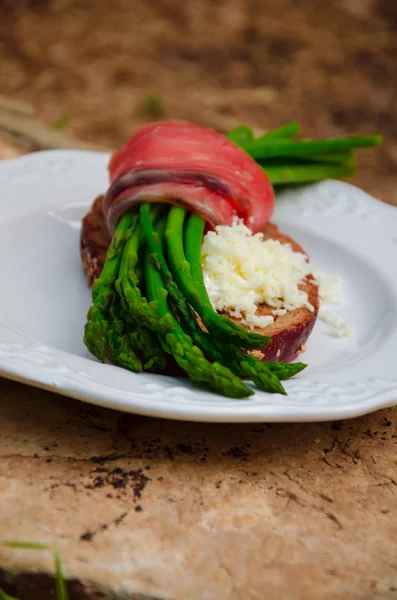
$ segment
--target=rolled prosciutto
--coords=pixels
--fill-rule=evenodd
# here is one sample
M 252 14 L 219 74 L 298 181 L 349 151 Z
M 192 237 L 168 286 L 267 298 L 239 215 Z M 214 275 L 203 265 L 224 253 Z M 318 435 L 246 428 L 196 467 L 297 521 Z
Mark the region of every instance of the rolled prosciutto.
M 241 218 L 254 233 L 262 231 L 273 211 L 275 202 L 273 188 L 267 175 L 253 159 L 233 142 L 215 130 L 180 121 L 170 121 L 151 124 L 143 127 L 119 150 L 112 154 L 108 167 L 110 179 L 110 185 L 103 199 L 103 210 L 110 234 L 113 234 L 119 220 L 124 213 L 142 202 L 166 202 L 183 207 L 201 216 L 214 228 L 218 225 L 231 225 L 235 216 Z

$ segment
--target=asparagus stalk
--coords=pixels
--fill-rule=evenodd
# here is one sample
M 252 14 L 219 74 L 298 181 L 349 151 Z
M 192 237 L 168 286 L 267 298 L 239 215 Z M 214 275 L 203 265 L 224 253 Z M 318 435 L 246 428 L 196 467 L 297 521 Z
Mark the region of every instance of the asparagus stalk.
M 163 371 L 167 365 L 167 357 L 158 343 L 156 334 L 142 325 L 139 321 L 137 321 L 129 311 L 128 305 L 122 291 L 119 282 L 117 286 L 119 294 L 119 298 L 121 307 L 121 319 L 128 325 L 129 341 L 131 347 L 141 358 L 143 362 L 143 370 L 156 370 Z M 138 277 L 139 282 L 142 279 Z
M 134 319 L 152 331 L 166 333 L 170 326 L 166 320 L 159 320 L 155 307 L 143 296 L 138 284 L 138 278 L 136 272 L 136 267 L 138 263 L 138 251 L 144 239 L 143 231 L 140 226 L 139 218 L 137 215 L 134 220 L 133 230 L 129 238 L 124 250 L 119 272 L 119 278 L 115 284 L 120 294 L 124 296 L 130 312 Z
M 342 151 L 331 153 L 331 152 L 311 154 L 307 155 L 302 154 L 300 157 L 292 157 L 292 160 L 300 160 L 308 162 L 317 163 L 317 162 L 324 163 L 349 164 L 356 164 L 356 156 L 353 149 Z M 284 162 L 287 158 L 288 157 L 283 157 Z
M 300 132 L 300 125 L 294 121 L 283 125 L 266 133 L 255 140 L 257 142 L 260 140 L 265 140 L 267 141 L 274 138 L 292 138 Z M 228 132 L 227 137 L 239 145 L 240 142 L 253 141 L 254 137 L 253 130 L 247 126 L 238 126 Z
M 353 176 L 356 172 L 356 168 L 354 165 L 344 164 L 339 165 L 333 164 L 324 164 L 309 165 L 269 166 L 266 165 L 262 167 L 268 176 L 273 185 L 297 183 L 313 181 L 329 178 L 339 178 Z
M 101 275 L 95 282 L 93 288 L 93 303 L 88 312 L 84 335 L 84 342 L 89 351 L 101 361 L 105 363 L 108 344 L 109 318 L 109 310 L 112 304 L 115 293 L 115 281 L 117 277 L 121 260 L 122 253 L 132 225 L 132 215 L 128 212 L 121 219 L 112 240 Z
M 269 369 L 281 380 L 289 379 L 300 372 L 308 366 L 306 364 L 299 362 L 289 364 L 276 361 L 270 361 L 266 363 Z
M 256 139 L 255 141 L 263 140 L 267 142 L 268 141 L 274 138 L 291 138 L 298 134 L 301 128 L 298 122 L 290 122 L 268 132 Z
M 109 358 L 115 363 L 125 368 L 135 372 L 142 371 L 142 362 L 131 346 L 129 334 L 129 327 L 128 323 L 122 320 L 120 302 L 119 298 L 115 295 L 110 311 L 110 319 L 108 335 L 109 345 Z
M 320 163 L 351 164 L 355 164 L 356 160 L 356 157 L 353 150 L 348 150 L 332 153 L 327 153 L 311 155 L 292 156 L 272 157 L 264 159 L 259 159 L 256 161 L 261 167 L 270 166 L 281 166 L 298 165 L 311 165 Z
M 297 141 L 287 141 L 277 138 L 250 140 L 240 143 L 240 145 L 249 155 L 255 159 L 260 159 L 278 156 L 297 156 L 329 152 L 332 153 L 351 149 L 378 146 L 382 141 L 381 135 L 373 135 L 371 136 L 354 136 L 341 139 L 336 139 Z
M 227 137 L 231 140 L 238 144 L 242 142 L 255 139 L 254 138 L 253 130 L 247 126 L 238 126 L 228 132 Z

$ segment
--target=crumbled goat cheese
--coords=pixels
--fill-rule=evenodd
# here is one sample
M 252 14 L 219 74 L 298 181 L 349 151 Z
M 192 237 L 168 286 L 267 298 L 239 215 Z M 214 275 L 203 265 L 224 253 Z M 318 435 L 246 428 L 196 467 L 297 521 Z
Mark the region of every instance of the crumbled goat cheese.
M 214 308 L 219 311 L 226 311 L 232 316 L 242 319 L 242 323 L 253 329 L 257 327 L 264 328 L 272 324 L 277 316 L 284 316 L 288 312 L 303 307 L 313 311 L 314 307 L 309 302 L 307 293 L 299 288 L 307 276 L 312 274 L 319 287 L 320 299 L 339 306 L 343 305 L 342 281 L 340 277 L 322 274 L 309 263 L 305 254 L 293 250 L 290 244 L 282 244 L 277 240 L 267 239 L 260 233 L 255 234 L 240 221 L 236 219 L 232 226 L 218 226 L 215 231 L 209 231 L 204 238 L 202 248 L 202 263 L 204 280 L 209 297 Z M 331 323 L 334 335 L 352 335 L 352 328 L 345 324 L 337 314 Z M 272 308 L 273 315 L 259 316 L 255 313 L 259 304 L 265 304 Z

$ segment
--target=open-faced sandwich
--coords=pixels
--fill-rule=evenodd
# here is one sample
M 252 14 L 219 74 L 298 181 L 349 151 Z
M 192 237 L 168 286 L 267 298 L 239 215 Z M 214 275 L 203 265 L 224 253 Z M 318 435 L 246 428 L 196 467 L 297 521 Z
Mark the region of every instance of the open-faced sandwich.
M 102 361 L 107 360 L 136 372 L 147 370 L 168 374 L 182 373 L 224 395 L 241 399 L 254 393 L 242 380 L 252 380 L 260 390 L 285 394 L 281 381 L 299 373 L 307 365 L 291 362 L 302 352 L 315 323 L 319 308 L 319 287 L 304 249 L 270 221 L 275 205 L 274 186 L 335 177 L 349 177 L 355 172 L 353 148 L 380 144 L 379 136 L 317 141 L 294 139 L 299 130 L 296 124 L 289 124 L 256 139 L 248 127 L 235 128 L 227 137 L 211 129 L 184 122 L 170 121 L 145 125 L 119 150 L 112 155 L 109 164 L 110 185 L 103 195 L 95 199 L 90 211 L 83 219 L 81 238 L 81 257 L 89 285 L 93 285 L 93 303 L 88 314 L 84 340 L 89 351 Z

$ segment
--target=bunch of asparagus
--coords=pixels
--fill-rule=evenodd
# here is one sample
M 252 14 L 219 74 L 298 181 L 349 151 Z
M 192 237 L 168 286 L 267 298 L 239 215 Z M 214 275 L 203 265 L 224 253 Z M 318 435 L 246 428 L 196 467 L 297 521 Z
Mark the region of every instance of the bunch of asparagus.
M 273 185 L 282 185 L 314 181 L 330 178 L 340 178 L 351 177 L 356 174 L 357 168 L 355 149 L 378 146 L 382 143 L 382 137 L 378 135 L 364 136 L 354 136 L 337 139 L 328 138 L 324 140 L 296 139 L 300 131 L 300 124 L 291 122 L 269 132 L 255 139 L 252 129 L 246 126 L 238 126 L 227 135 L 260 164 L 269 177 Z
M 143 203 L 137 210 L 126 213 L 121 219 L 113 237 L 102 273 L 93 285 L 93 303 L 88 312 L 84 341 L 90 352 L 103 362 L 108 358 L 116 364 L 136 372 L 147 370 L 162 372 L 173 359 L 193 380 L 206 385 L 220 394 L 234 398 L 246 398 L 254 392 L 242 380 L 251 379 L 259 389 L 269 392 L 286 394 L 281 381 L 298 373 L 308 365 L 301 363 L 288 364 L 262 361 L 244 351 L 264 348 L 271 341 L 268 337 L 247 331 L 224 315 L 220 315 L 213 309 L 204 284 L 201 263 L 201 248 L 205 222 L 202 218 L 181 208 L 168 205 Z M 251 129 L 244 126 L 235 129 L 227 135 L 253 157 L 265 170 L 273 184 L 287 184 L 333 177 L 351 176 L 355 171 L 354 148 L 378 145 L 382 139 L 378 136 L 371 136 L 318 141 L 292 139 L 299 131 L 298 124 L 290 123 L 256 139 Z M 203 326 L 199 325 L 197 314 Z

